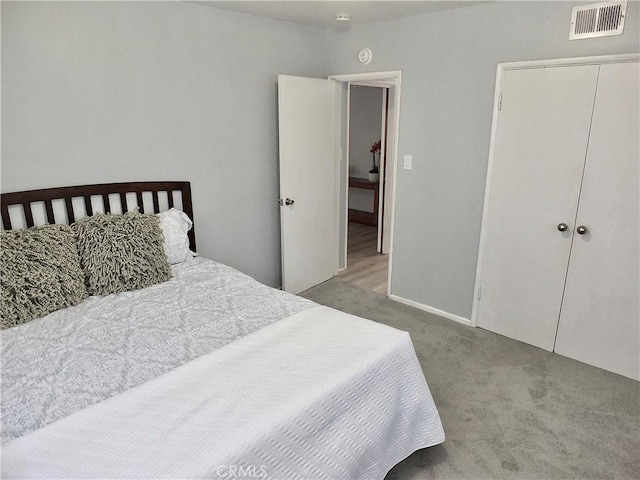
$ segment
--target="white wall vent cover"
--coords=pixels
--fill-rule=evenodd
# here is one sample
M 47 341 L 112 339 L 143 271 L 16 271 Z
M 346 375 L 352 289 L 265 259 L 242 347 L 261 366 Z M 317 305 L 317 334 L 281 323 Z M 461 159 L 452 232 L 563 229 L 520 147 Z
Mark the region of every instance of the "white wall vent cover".
M 623 33 L 625 14 L 626 16 L 627 0 L 599 3 L 572 8 L 571 26 L 569 40 L 618 35 Z

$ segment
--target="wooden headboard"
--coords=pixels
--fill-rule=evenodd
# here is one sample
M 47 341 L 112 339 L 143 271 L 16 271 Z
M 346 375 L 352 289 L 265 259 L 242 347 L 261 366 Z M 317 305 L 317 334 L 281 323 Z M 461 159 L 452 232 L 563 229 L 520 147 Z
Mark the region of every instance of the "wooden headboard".
M 17 214 L 23 224 L 28 228 L 35 225 L 34 217 L 41 213 L 45 224 L 71 224 L 81 218 L 92 215 L 96 212 L 112 213 L 112 209 L 118 213 L 124 213 L 138 207 L 140 213 L 145 213 L 145 203 L 147 206 L 146 213 L 156 213 L 174 207 L 180 209 L 193 220 L 193 211 L 190 182 L 183 181 L 173 182 L 139 182 L 99 184 L 51 188 L 1 194 L 0 210 L 3 228 L 7 230 L 12 230 L 12 219 Z M 196 251 L 195 233 L 193 227 L 188 233 L 191 250 Z M 63 208 L 64 215 L 57 214 L 59 207 Z M 175 192 L 179 192 L 179 198 L 174 197 Z M 181 201 L 181 207 L 177 204 L 176 200 Z M 166 208 L 161 209 L 161 202 Z M 16 213 L 16 208 L 21 211 Z

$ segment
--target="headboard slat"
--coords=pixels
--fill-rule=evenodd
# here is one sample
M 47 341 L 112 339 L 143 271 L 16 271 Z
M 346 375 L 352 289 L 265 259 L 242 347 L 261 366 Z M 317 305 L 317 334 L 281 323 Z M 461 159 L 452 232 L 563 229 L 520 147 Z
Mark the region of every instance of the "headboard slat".
M 182 192 L 182 198 L 183 210 L 189 217 L 193 222 L 193 213 L 192 204 L 191 189 L 184 189 Z M 195 231 L 193 227 L 188 233 L 189 240 L 191 244 L 195 245 Z
M 102 195 L 104 208 L 105 213 L 111 213 L 111 209 L 109 196 L 108 194 L 104 194 Z
M 29 202 L 23 202 L 23 209 L 27 226 L 29 228 L 34 226 L 34 222 L 31 207 L 31 203 Z
M 93 210 L 92 206 L 91 197 L 90 195 L 84 195 L 84 202 L 87 215 L 88 216 L 92 216 L 93 214 Z
M 47 218 L 48 223 L 50 224 L 54 224 L 55 222 L 55 217 L 54 215 L 52 203 L 50 199 L 47 199 L 43 202 L 45 203 L 45 207 Z
M 72 197 L 64 197 L 66 209 L 67 218 L 70 225 L 71 224 L 75 222 L 75 216 L 73 206 Z
M 158 192 L 156 191 L 152 191 L 153 205 L 154 213 L 159 213 L 160 211 L 159 203 Z
M 127 202 L 126 193 L 122 192 L 120 194 L 121 209 L 122 213 L 126 213 L 127 211 Z
M 1 213 L 2 221 L 5 228 L 9 230 L 12 229 L 12 226 L 9 213 L 8 211 L 8 207 L 3 201 L 0 209 Z
M 142 191 L 137 191 L 136 194 L 139 210 L 140 213 L 145 213 L 144 211 L 144 207 L 143 200 Z
M 2 193 L 0 206 L 3 228 L 10 231 L 13 227 L 9 213 L 9 206 L 20 205 L 24 210 L 25 222 L 28 228 L 34 225 L 33 205 L 43 201 L 46 212 L 46 221 L 51 224 L 55 223 L 53 200 L 63 200 L 66 212 L 66 223 L 64 218 L 57 222 L 70 224 L 86 215 L 93 214 L 92 201 L 92 196 L 101 196 L 103 200 L 104 211 L 110 214 L 111 210 L 109 195 L 119 195 L 121 203 L 122 212 L 126 213 L 128 209 L 127 198 L 127 193 L 135 193 L 140 213 L 144 213 L 143 192 L 151 192 L 155 213 L 160 212 L 159 192 L 167 192 L 169 208 L 174 208 L 174 191 L 180 191 L 182 198 L 182 210 L 193 220 L 193 209 L 190 182 L 182 181 L 169 181 L 165 182 L 138 182 L 99 184 L 50 188 L 18 192 Z M 81 197 L 84 199 L 85 212 L 74 212 L 74 200 Z M 193 228 L 189 233 L 190 248 L 196 252 L 195 233 Z

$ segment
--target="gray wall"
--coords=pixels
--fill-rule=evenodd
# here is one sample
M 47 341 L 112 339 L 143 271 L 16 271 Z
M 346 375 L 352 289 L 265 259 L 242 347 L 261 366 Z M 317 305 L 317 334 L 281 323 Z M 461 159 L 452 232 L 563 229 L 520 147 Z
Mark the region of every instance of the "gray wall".
M 393 70 L 403 70 L 399 154 L 414 154 L 414 170 L 399 170 L 392 293 L 465 317 L 470 317 L 485 180 L 496 66 L 497 62 L 636 52 L 640 50 L 638 2 L 629 2 L 624 36 L 567 41 L 571 7 L 585 2 L 496 2 L 329 32 L 214 9 L 186 2 L 2 2 L 2 191 L 84 183 L 185 178 L 193 182 L 197 235 L 201 254 L 229 264 L 272 286 L 280 285 L 277 143 L 276 74 L 324 77 L 330 74 Z M 366 45 L 373 50 L 373 62 L 363 68 L 357 61 L 357 52 Z
M 182 179 L 192 181 L 198 246 L 201 254 L 225 262 L 272 286 L 280 286 L 276 85 L 277 74 L 326 77 L 326 31 L 246 15 L 236 14 L 184 2 L 2 2 L 2 191 L 99 182 Z
M 629 2 L 624 35 L 619 36 L 573 41 L 568 40 L 570 14 L 573 6 L 586 2 L 512 2 L 495 2 L 357 27 L 335 33 L 329 37 L 329 69 L 331 74 L 402 70 L 402 89 L 399 152 L 400 164 L 403 154 L 413 154 L 413 171 L 398 170 L 393 262 L 392 293 L 411 300 L 467 318 L 471 312 L 488 154 L 496 67 L 498 62 L 638 52 L 640 47 L 638 2 Z M 372 48 L 373 61 L 364 68 L 357 62 L 357 52 L 364 47 Z
M 382 123 L 382 88 L 362 86 L 352 86 L 350 94 L 349 143 L 349 175 L 360 178 L 368 178 L 369 171 L 372 167 L 372 155 L 370 151 L 372 144 L 381 139 Z M 369 212 L 374 212 L 374 191 L 351 188 L 349 192 L 349 208 Z

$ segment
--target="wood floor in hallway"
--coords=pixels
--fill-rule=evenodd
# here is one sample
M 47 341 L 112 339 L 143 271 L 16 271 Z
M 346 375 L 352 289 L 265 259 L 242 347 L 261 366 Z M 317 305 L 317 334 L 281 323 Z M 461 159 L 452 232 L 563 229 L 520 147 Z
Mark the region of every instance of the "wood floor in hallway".
M 377 235 L 377 227 L 350 222 L 349 226 L 347 252 L 347 269 L 339 273 L 339 277 L 343 280 L 385 295 L 387 294 L 388 256 L 380 254 L 376 251 Z

